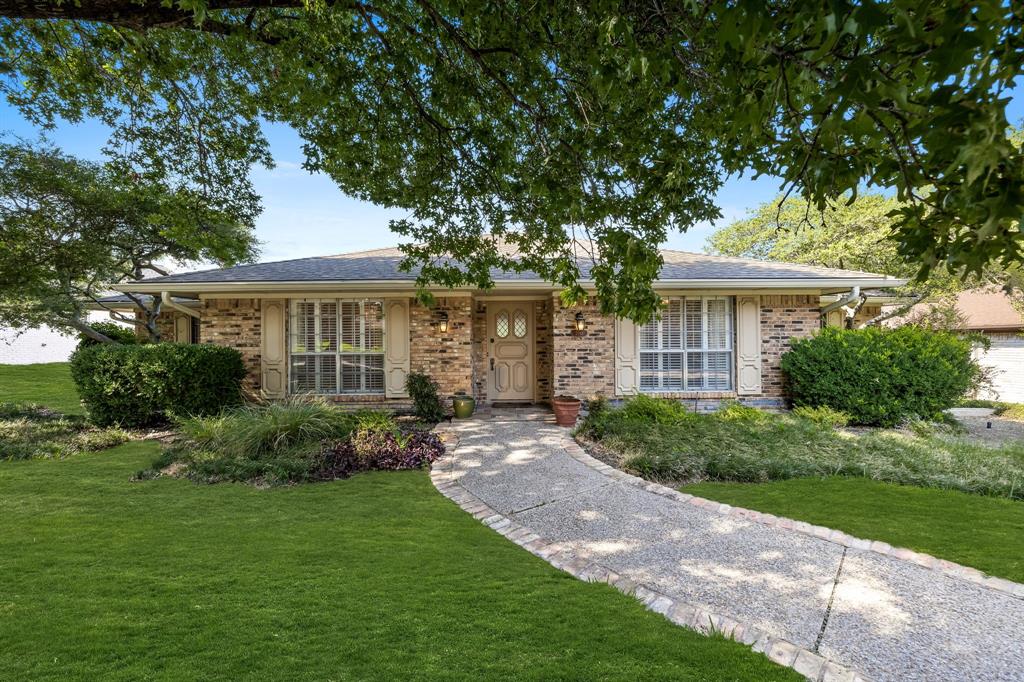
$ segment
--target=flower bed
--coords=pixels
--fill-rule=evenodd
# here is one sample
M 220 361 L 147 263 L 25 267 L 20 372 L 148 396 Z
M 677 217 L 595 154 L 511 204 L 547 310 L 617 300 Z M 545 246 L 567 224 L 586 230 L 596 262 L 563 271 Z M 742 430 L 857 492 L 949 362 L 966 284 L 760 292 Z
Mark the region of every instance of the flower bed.
M 413 469 L 427 466 L 443 453 L 443 445 L 436 435 L 417 429 L 418 423 L 399 423 L 389 413 L 370 411 L 347 413 L 322 400 L 296 399 L 290 401 L 265 405 L 251 405 L 230 410 L 214 417 L 198 417 L 179 421 L 180 436 L 150 468 L 138 474 L 139 479 L 172 472 L 202 482 L 240 481 L 267 484 L 295 483 L 346 478 L 360 471 Z

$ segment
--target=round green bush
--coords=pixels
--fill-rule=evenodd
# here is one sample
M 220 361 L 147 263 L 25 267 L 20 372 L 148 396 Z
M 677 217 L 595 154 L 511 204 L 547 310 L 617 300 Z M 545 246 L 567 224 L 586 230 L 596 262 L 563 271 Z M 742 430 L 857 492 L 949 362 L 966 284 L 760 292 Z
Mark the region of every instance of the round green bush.
M 235 349 L 212 345 L 162 343 L 140 345 L 97 344 L 79 348 L 71 357 L 71 374 L 90 419 L 98 425 L 146 426 L 166 421 L 170 415 L 199 416 L 218 413 L 222 408 L 242 404 L 241 383 L 247 373 L 241 354 Z
M 952 406 L 969 390 L 980 368 L 972 359 L 970 343 L 949 333 L 931 331 L 909 325 L 894 329 L 868 328 L 857 330 L 826 328 L 815 336 L 794 341 L 791 351 L 782 356 L 782 368 L 786 377 L 789 394 L 795 406 L 826 407 L 843 412 L 856 424 L 890 427 L 914 416 L 930 419 Z

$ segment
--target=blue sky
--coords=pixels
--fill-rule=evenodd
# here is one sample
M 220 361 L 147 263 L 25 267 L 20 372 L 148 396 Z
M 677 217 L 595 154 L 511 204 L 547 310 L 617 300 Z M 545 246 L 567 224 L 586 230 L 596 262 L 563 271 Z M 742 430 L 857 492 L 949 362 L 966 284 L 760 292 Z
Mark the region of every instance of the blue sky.
M 301 168 L 303 158 L 300 138 L 288 126 L 267 123 L 265 129 L 277 166 L 273 169 L 255 168 L 253 176 L 255 187 L 263 198 L 264 211 L 256 223 L 257 234 L 263 245 L 261 260 L 276 260 L 337 253 L 394 245 L 398 240 L 388 229 L 389 219 L 406 216 L 403 211 L 386 209 L 345 196 L 327 176 L 310 174 Z M 729 178 L 716 198 L 724 216 L 717 226 L 725 225 L 778 194 L 778 179 L 764 177 L 755 181 L 749 178 Z M 63 125 L 49 135 L 50 139 L 69 153 L 87 158 L 100 158 L 100 151 L 107 137 L 107 130 L 98 122 L 85 122 L 77 125 Z M 711 225 L 699 225 L 684 234 L 676 233 L 670 236 L 666 248 L 701 252 L 706 239 L 716 228 Z M 33 140 L 39 133 L 5 101 L 0 101 L 0 130 Z M 1008 114 L 1009 121 L 1017 123 L 1024 119 L 1024 86 L 1014 90 Z

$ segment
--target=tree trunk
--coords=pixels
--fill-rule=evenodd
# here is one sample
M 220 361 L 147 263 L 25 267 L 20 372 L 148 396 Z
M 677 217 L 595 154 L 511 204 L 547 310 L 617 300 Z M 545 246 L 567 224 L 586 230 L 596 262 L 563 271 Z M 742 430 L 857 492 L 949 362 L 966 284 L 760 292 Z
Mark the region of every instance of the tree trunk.
M 85 323 L 75 318 L 74 320 L 70 321 L 70 325 L 88 337 L 98 342 L 116 345 L 120 345 L 118 342 L 97 331 Z

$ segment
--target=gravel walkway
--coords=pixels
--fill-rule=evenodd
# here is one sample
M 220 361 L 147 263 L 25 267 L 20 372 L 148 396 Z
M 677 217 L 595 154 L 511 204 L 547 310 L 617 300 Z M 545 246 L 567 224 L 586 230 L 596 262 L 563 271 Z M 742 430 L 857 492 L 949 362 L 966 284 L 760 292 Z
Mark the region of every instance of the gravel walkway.
M 496 412 L 486 418 L 459 422 L 445 428 L 454 444 L 433 475 L 439 489 L 500 532 L 572 573 L 636 588 L 637 596 L 674 620 L 706 630 L 692 614 L 699 613 L 739 639 L 813 679 L 930 680 L 1024 680 L 1024 588 L 1004 580 L 996 588 L 878 552 L 757 521 L 693 500 L 687 504 L 587 457 L 572 444 L 565 429 L 514 413 L 507 420 Z

